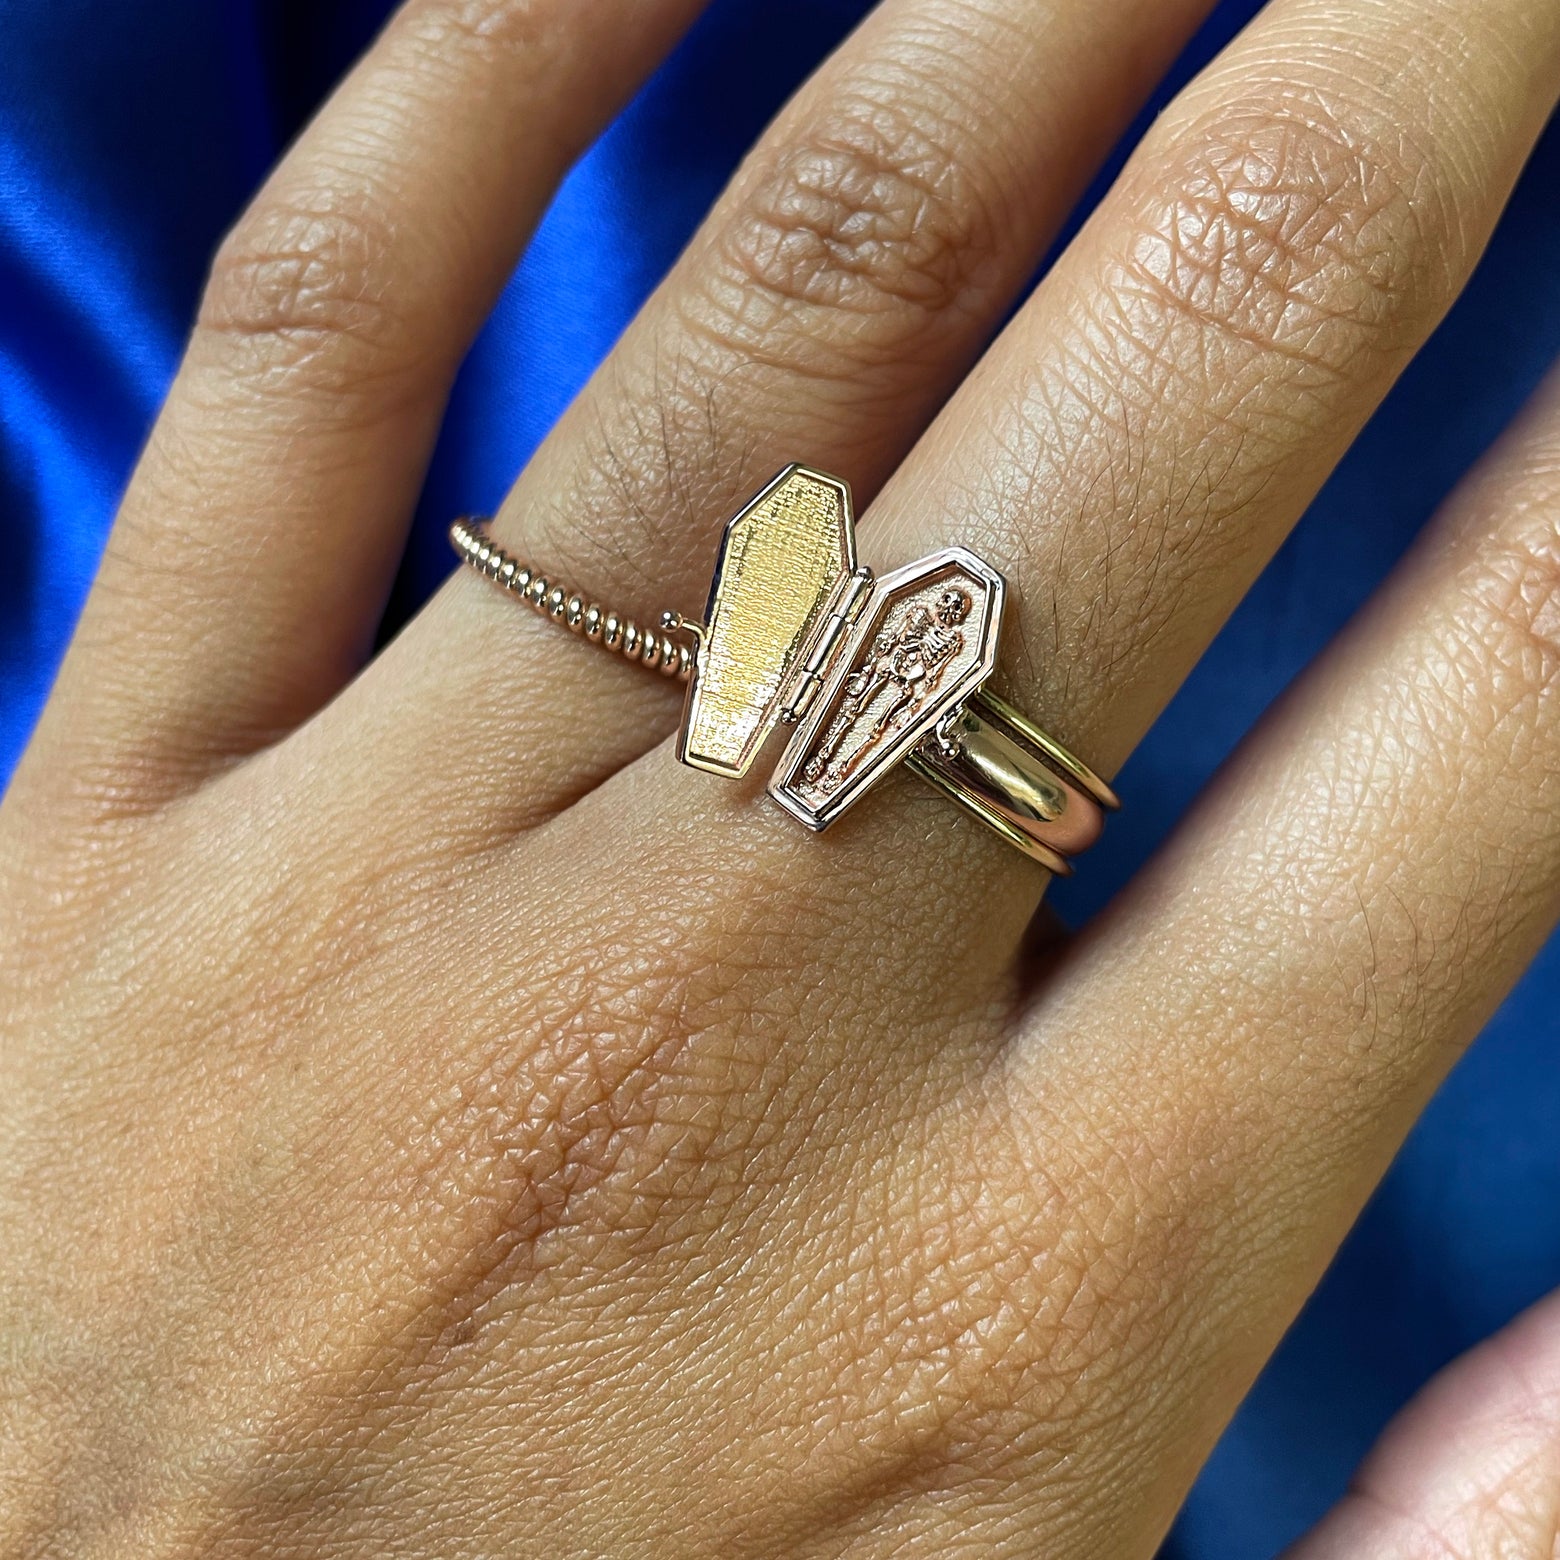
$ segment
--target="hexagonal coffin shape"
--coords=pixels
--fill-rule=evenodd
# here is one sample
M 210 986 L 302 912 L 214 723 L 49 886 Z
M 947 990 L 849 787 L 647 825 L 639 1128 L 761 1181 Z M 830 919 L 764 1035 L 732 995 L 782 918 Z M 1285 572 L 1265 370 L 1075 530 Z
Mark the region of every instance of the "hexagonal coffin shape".
M 857 563 L 849 488 L 827 475 L 793 465 L 728 523 L 717 563 L 679 741 L 678 758 L 694 767 L 734 778 L 745 774 L 779 716 L 781 699 Z
M 900 761 L 953 708 L 977 690 L 995 667 L 1006 589 L 1004 577 L 967 549 L 950 547 L 880 580 L 805 723 L 788 745 L 769 790 L 777 802 L 811 828 L 821 830 L 849 808 Z

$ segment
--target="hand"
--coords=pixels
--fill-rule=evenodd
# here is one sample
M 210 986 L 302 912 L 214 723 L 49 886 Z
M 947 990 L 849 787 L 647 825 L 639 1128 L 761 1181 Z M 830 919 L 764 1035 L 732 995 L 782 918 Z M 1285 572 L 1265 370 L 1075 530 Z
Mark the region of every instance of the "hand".
M 697 9 L 692 0 L 411 0 L 224 244 L 186 361 L 130 491 L 57 693 L 1 814 L 0 1549 L 19 1556 L 1151 1555 L 1197 1467 L 1435 1084 L 1543 939 L 1560 910 L 1560 384 L 1548 390 L 1345 638 L 1254 736 L 1165 853 L 1075 942 L 1035 920 L 1041 874 L 908 777 L 896 777 L 825 837 L 808 836 L 759 795 L 673 764 L 676 692 L 458 576 L 382 655 L 367 655 L 452 372 L 561 171 Z M 1159 122 L 1095 218 L 971 372 L 1097 161 L 1200 16 L 1203 0 L 886 0 L 765 137 L 691 249 L 518 483 L 496 526 L 506 546 L 636 614 L 700 602 L 722 520 L 789 458 L 843 473 L 867 500 L 863 553 L 884 568 L 955 540 L 989 555 L 1014 585 L 1004 685 L 1067 744 L 1107 772 L 1129 752 L 1462 284 L 1560 87 L 1560 8 L 1545 0 L 1279 0 Z M 1550 1553 L 1559 1487 L 1560 1315 L 1552 1305 L 1470 1362 L 1400 1429 L 1306 1558 Z

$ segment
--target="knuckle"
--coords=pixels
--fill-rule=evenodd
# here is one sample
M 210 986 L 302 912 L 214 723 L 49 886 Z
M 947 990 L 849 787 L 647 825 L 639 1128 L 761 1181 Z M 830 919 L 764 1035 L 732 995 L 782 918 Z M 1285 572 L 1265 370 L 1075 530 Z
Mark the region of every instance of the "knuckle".
M 441 52 L 466 43 L 485 50 L 500 49 L 523 57 L 545 50 L 571 33 L 567 9 L 545 0 L 419 0 L 405 11 L 403 21 L 418 40 Z
M 1178 321 L 1340 375 L 1361 352 L 1380 351 L 1408 335 L 1450 297 L 1451 285 L 1449 218 L 1433 194 L 1433 169 L 1427 156 L 1405 142 L 1391 147 L 1364 139 L 1310 102 L 1261 107 L 1236 105 L 1200 122 L 1145 165 L 1149 180 L 1132 224 L 1122 280 L 1128 293 L 1143 293 Z
M 488 76 L 497 71 L 517 100 L 544 90 L 561 69 L 570 72 L 583 45 L 575 6 L 555 0 L 411 0 L 393 16 L 389 26 L 391 45 L 385 57 L 395 64 L 401 85 L 433 109 L 441 112 L 453 93 L 469 91 L 475 72 Z
M 542 971 L 502 1030 L 480 1040 L 449 1112 L 423 1129 L 430 1157 L 422 1175 L 441 1203 L 449 1196 L 449 1179 L 476 1177 L 489 1187 L 459 1243 L 455 1268 L 441 1285 L 430 1330 L 441 1356 L 468 1346 L 487 1318 L 503 1314 L 506 1295 L 519 1289 L 548 1249 L 630 1238 L 646 1258 L 678 1245 L 724 1199 L 737 1194 L 736 1163 L 744 1158 L 747 1110 L 778 1082 L 765 1071 L 762 1055 L 732 1029 L 717 989 L 725 980 L 663 930 L 617 934 L 609 975 L 591 945 L 564 946 L 535 962 Z M 516 1031 L 529 1037 L 517 1049 Z
M 393 240 L 391 226 L 369 197 L 322 193 L 261 202 L 228 236 L 215 258 L 197 324 L 197 337 L 217 344 L 243 368 L 293 381 L 306 374 L 334 390 L 350 388 L 365 374 L 406 357 L 414 333 L 385 283 Z
M 970 160 L 957 155 L 958 134 L 934 114 L 910 115 L 903 106 L 865 91 L 839 101 L 827 116 L 757 169 L 737 215 L 720 236 L 721 259 L 738 286 L 782 305 L 803 304 L 865 316 L 910 310 L 920 317 L 960 304 L 978 287 L 983 268 L 995 253 L 997 224 L 992 203 L 970 170 Z
M 1553 516 L 1538 508 L 1491 543 L 1475 568 L 1469 583 L 1470 623 L 1481 642 L 1481 657 L 1486 663 L 1481 681 L 1494 683 L 1500 715 L 1515 705 L 1552 701 L 1560 685 L 1560 533 Z

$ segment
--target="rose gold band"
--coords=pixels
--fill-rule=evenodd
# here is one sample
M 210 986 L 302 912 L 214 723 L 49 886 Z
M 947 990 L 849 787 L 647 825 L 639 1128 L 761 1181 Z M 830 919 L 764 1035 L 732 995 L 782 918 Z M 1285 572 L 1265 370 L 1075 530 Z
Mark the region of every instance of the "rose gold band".
M 449 531 L 451 544 L 463 562 L 513 596 L 601 648 L 686 683 L 692 673 L 693 649 L 662 632 L 646 629 L 627 616 L 592 602 L 542 575 L 492 541 L 487 532 L 487 521 L 464 517 L 453 522 Z

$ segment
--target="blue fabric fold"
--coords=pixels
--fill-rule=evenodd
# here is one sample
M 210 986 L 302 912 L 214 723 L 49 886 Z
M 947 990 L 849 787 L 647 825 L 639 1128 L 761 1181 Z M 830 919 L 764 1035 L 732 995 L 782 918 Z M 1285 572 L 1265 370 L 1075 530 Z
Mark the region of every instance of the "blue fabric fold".
M 45 698 L 95 566 L 119 494 L 174 369 L 210 253 L 269 165 L 386 14 L 384 0 L 2 0 L 5 55 L 0 60 L 0 782 L 11 770 Z M 1560 1077 L 1560 947 L 1551 945 L 1432 1106 L 1323 1284 L 1220 1446 L 1166 1549 L 1176 1560 L 1250 1560 L 1271 1554 L 1322 1512 L 1389 1413 L 1434 1369 L 1560 1281 Z M 721 0 L 571 177 L 459 378 L 393 609 L 410 612 L 450 566 L 441 525 L 455 511 L 490 508 L 676 254 L 762 123 L 866 7 L 863 0 Z M 1131 803 L 1079 879 L 1056 894 L 1063 911 L 1087 915 L 1143 859 L 1250 723 L 1364 599 L 1459 473 L 1516 409 L 1560 347 L 1560 133 L 1546 138 L 1468 295 L 1395 392 L 1120 779 Z M 1178 81 L 1252 13 L 1256 0 L 1223 5 L 1177 71 Z

